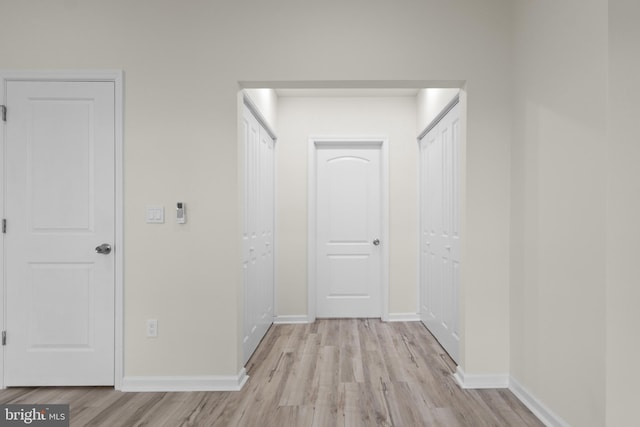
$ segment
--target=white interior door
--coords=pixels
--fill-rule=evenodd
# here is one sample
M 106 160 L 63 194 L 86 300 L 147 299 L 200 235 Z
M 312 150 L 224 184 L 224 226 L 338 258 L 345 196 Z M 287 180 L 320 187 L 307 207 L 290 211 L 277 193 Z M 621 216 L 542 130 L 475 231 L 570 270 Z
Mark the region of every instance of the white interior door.
M 345 143 L 338 145 L 317 145 L 315 172 L 316 188 L 316 316 L 326 318 L 349 317 L 381 317 L 382 247 L 386 242 L 381 241 L 382 221 L 382 182 L 381 145 L 352 145 Z
M 115 282 L 113 253 L 98 254 L 95 248 L 102 244 L 113 245 L 115 236 L 115 141 L 114 82 L 45 82 L 9 81 L 6 87 L 8 118 L 6 125 L 5 217 L 8 225 L 5 236 L 6 270 L 6 309 L 5 386 L 67 385 L 114 385 L 114 298 Z
M 421 319 L 453 359 L 457 362 L 459 349 L 459 332 L 458 307 L 460 259 L 460 214 L 459 181 L 460 142 L 459 106 L 455 105 L 441 120 L 420 142 L 421 202 Z
M 274 230 L 275 190 L 275 141 L 245 105 L 243 116 L 243 126 L 245 146 L 245 211 L 243 241 L 243 265 L 245 294 L 243 352 L 243 361 L 246 363 L 273 322 L 274 311 Z

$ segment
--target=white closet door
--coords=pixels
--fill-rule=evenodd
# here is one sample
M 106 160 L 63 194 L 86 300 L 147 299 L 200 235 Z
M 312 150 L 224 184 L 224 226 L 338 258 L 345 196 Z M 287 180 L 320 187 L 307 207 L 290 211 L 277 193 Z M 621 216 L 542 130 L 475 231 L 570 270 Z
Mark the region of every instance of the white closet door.
M 459 325 L 458 314 L 459 292 L 460 248 L 459 214 L 460 208 L 459 185 L 460 139 L 459 106 L 455 105 L 441 120 L 420 142 L 420 164 L 421 180 L 420 184 L 421 202 L 421 319 L 453 359 L 457 362 L 459 351 Z
M 273 305 L 274 297 L 274 250 L 273 246 L 274 238 L 275 181 L 274 152 L 275 142 L 262 126 L 260 130 L 259 157 L 260 164 L 259 169 L 259 210 L 258 214 L 259 228 L 259 246 L 260 251 L 259 269 L 260 292 L 259 297 L 260 302 L 257 312 L 258 335 L 262 338 L 272 323 L 274 315 Z
M 245 209 L 243 243 L 244 294 L 245 298 L 244 314 L 243 363 L 247 362 L 273 321 L 274 311 L 273 305 L 274 297 L 274 234 L 275 142 L 245 105 L 243 116 L 243 126 L 245 150 L 245 176 L 244 203 Z

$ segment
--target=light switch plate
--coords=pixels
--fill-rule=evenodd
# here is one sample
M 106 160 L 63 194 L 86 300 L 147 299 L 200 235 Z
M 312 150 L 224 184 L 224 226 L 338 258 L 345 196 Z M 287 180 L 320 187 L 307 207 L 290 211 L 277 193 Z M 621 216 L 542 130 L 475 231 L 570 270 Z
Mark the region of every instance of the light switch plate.
M 146 208 L 146 223 L 151 224 L 160 224 L 164 223 L 164 206 L 158 206 L 156 205 L 152 206 L 148 205 Z

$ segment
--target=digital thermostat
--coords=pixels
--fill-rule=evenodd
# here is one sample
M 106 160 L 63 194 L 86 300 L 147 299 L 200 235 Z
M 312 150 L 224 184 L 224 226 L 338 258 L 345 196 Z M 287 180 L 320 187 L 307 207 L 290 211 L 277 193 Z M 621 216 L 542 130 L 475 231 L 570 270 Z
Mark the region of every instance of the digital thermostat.
M 182 224 L 186 223 L 186 207 L 184 202 L 177 202 L 177 212 L 176 216 L 177 220 L 177 223 Z

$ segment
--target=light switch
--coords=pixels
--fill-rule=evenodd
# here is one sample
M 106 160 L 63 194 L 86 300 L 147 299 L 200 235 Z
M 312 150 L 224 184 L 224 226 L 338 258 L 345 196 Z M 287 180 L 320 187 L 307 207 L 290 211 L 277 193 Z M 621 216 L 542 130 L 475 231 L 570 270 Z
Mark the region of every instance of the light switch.
M 160 224 L 164 223 L 164 206 L 146 206 L 146 223 L 153 224 Z

